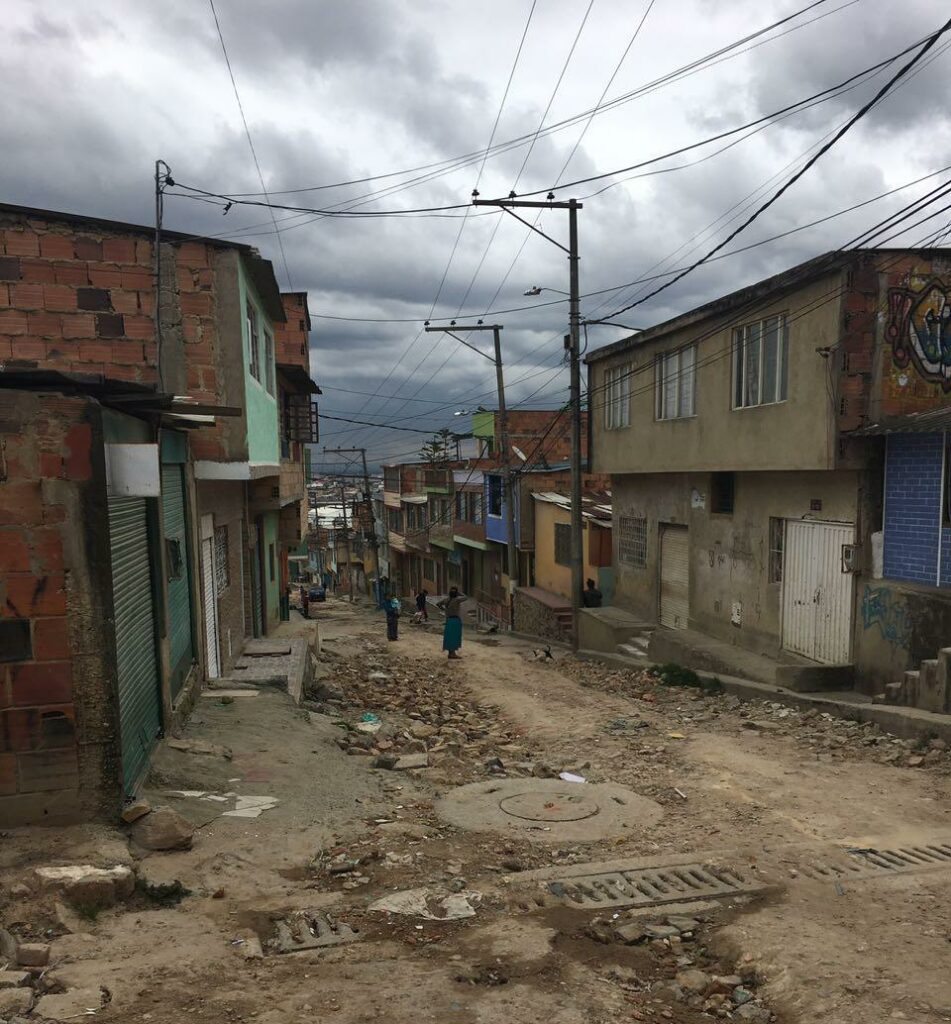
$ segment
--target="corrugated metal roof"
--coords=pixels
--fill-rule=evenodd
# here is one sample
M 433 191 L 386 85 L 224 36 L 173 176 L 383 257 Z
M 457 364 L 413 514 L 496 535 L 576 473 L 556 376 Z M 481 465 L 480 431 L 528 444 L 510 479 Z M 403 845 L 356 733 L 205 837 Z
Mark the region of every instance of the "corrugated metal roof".
M 857 430 L 849 432 L 845 436 L 855 437 L 868 436 L 878 436 L 896 433 L 918 433 L 951 430 L 951 403 L 947 406 L 920 413 L 909 413 L 902 416 L 884 417 L 877 421 Z
M 599 525 L 610 525 L 612 515 L 611 492 L 594 492 L 582 496 L 582 517 Z M 563 509 L 570 510 L 571 506 L 571 501 L 569 496 L 556 492 L 533 492 L 532 497 L 536 500 L 557 505 Z

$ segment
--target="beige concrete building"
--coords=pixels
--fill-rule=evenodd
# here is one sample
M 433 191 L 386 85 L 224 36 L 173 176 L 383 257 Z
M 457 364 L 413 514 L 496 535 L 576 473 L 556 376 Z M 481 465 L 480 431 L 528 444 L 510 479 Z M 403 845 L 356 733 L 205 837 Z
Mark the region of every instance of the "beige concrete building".
M 588 357 L 593 471 L 611 475 L 614 509 L 615 604 L 639 619 L 674 630 L 693 629 L 772 658 L 782 651 L 820 664 L 841 665 L 853 662 L 853 575 L 843 571 L 843 551 L 855 543 L 864 463 L 839 443 L 838 361 L 836 351 L 844 309 L 847 268 L 833 256 L 818 259 L 595 352 Z

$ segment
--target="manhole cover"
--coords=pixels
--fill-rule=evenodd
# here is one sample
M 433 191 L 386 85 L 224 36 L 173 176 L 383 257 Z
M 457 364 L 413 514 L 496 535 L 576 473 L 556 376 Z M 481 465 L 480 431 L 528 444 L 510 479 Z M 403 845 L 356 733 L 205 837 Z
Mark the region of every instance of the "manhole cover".
M 496 780 L 461 786 L 451 791 L 436 803 L 436 812 L 449 823 L 463 829 L 524 833 L 527 838 L 545 842 L 592 842 L 611 837 L 634 834 L 654 825 L 662 816 L 663 810 L 658 804 L 614 783 L 590 783 L 568 784 L 558 779 L 523 779 Z
M 527 792 L 513 795 L 500 800 L 499 805 L 505 813 L 526 821 L 551 822 L 562 822 L 582 820 L 596 815 L 600 809 L 596 801 L 578 793 L 561 792 L 550 794 Z

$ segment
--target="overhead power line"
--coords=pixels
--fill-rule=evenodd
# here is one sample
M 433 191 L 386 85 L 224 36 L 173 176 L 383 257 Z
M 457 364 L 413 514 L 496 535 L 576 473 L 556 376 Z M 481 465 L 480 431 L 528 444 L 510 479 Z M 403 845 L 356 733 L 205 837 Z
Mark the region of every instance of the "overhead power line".
M 228 52 L 224 39 L 215 5 L 214 0 L 208 0 L 212 12 L 217 33 L 240 114 L 251 154 L 261 185 L 263 195 L 270 201 L 263 175 L 253 142 Z M 289 291 L 294 291 L 282 238 L 277 224 L 273 208 L 270 215 L 277 235 Z
M 919 51 L 896 72 L 830 139 L 764 203 L 760 206 L 735 229 L 702 257 L 669 280 L 635 301 L 613 312 L 603 319 L 610 320 L 640 305 L 670 287 L 707 261 L 741 233 L 798 181 L 864 117 L 916 65 L 951 27 L 951 18 L 943 26 L 929 37 Z

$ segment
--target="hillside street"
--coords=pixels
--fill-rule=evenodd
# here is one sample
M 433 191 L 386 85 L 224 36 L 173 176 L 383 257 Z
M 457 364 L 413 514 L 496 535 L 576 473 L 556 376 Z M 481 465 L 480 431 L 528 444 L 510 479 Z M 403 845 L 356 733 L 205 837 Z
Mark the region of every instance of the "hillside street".
M 951 1019 L 951 939 L 946 869 L 868 872 L 854 879 L 812 870 L 850 859 L 845 849 L 938 847 L 950 837 L 951 760 L 946 750 L 922 753 L 869 727 L 651 681 L 636 673 L 589 664 L 515 640 L 467 632 L 459 664 L 445 664 L 437 624 L 415 628 L 404 619 L 399 642 L 387 644 L 380 613 L 332 599 L 319 609 L 322 649 L 316 686 L 299 708 L 279 689 L 200 701 L 184 732 L 185 749 L 161 749 L 145 794 L 153 807 L 169 804 L 198 826 L 191 850 L 147 853 L 104 826 L 9 831 L 0 845 L 0 913 L 19 942 L 51 943 L 49 965 L 27 979 L 42 1003 L 69 1019 L 92 1001 L 98 1021 L 179 1022 L 425 1021 L 576 1024 L 615 1021 L 934 1021 Z M 607 862 L 637 867 L 694 863 L 729 872 L 743 895 L 690 899 L 642 909 L 573 906 L 564 894 L 577 865 Z M 75 863 L 134 867 L 140 883 L 135 895 L 110 909 L 76 911 L 36 880 L 35 868 Z M 510 806 L 512 824 L 473 831 L 448 822 L 438 801 L 462 785 L 494 783 L 527 794 L 539 786 L 554 794 L 529 826 L 531 795 Z M 587 810 L 599 785 L 611 783 L 638 795 L 614 817 L 606 806 L 578 822 L 558 813 L 565 799 Z M 274 799 L 257 818 L 221 817 L 214 803 L 194 794 L 230 792 Z M 276 941 L 309 942 L 300 922 L 320 917 L 343 943 L 279 954 Z M 370 909 L 382 897 L 419 889 L 429 893 L 409 914 Z M 448 818 L 477 825 L 477 805 L 456 803 Z M 17 1019 L 9 995 L 20 987 L 0 989 L 0 1019 Z M 397 758 L 415 756 L 430 766 L 402 771 Z M 565 770 L 587 781 L 551 780 Z

